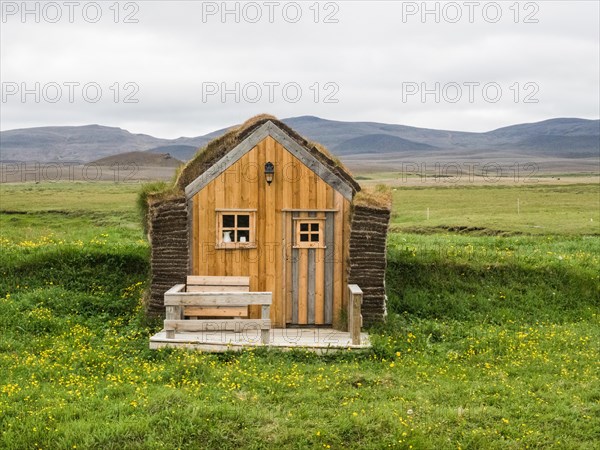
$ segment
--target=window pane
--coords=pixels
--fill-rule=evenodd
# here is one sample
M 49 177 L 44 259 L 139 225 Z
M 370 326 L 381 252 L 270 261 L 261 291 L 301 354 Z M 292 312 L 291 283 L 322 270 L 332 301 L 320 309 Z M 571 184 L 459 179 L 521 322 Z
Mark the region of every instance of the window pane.
M 318 232 L 319 230 L 319 224 L 317 223 L 312 223 L 311 226 L 311 231 L 316 232 L 314 231 Z
M 311 242 L 319 242 L 319 234 L 311 234 Z
M 307 223 L 301 223 L 300 226 L 300 231 L 309 231 L 309 228 Z
M 222 224 L 223 228 L 231 228 L 235 226 L 235 216 L 233 215 L 223 215 L 222 218 Z
M 238 215 L 237 218 L 237 226 L 240 228 L 249 228 L 249 215 Z
M 238 230 L 237 233 L 237 237 L 236 242 L 249 242 L 249 234 L 250 234 L 249 230 Z
M 307 242 L 309 241 L 309 237 L 308 234 L 300 234 L 300 242 Z

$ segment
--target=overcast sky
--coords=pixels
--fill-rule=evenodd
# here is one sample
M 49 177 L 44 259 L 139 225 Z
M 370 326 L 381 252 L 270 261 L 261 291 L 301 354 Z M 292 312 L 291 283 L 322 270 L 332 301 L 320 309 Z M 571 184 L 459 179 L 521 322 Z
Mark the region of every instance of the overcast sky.
M 0 37 L 2 97 L 0 123 L 1 130 L 36 126 L 101 124 L 166 138 L 199 135 L 240 122 L 263 111 L 281 118 L 305 115 L 348 121 L 372 121 L 451 130 L 486 131 L 507 125 L 559 117 L 598 118 L 600 106 L 600 1 L 483 2 L 401 2 L 348 1 L 334 2 L 226 2 L 173 2 L 151 1 L 125 2 L 29 2 L 24 9 L 21 2 L 3 1 Z

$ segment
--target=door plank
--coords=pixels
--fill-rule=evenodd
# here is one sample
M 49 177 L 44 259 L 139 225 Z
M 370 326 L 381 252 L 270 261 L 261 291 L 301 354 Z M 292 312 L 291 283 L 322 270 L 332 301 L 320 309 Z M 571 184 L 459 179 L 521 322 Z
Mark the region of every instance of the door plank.
M 298 249 L 299 258 L 298 265 L 299 270 L 298 283 L 299 284 L 298 291 L 298 324 L 307 324 L 307 311 L 308 313 L 307 304 L 307 270 L 308 260 L 307 249 Z
M 324 265 L 325 263 L 324 286 L 324 312 L 323 323 L 332 324 L 333 310 L 334 280 L 335 256 L 335 213 L 327 213 L 326 216 L 325 244 L 326 244 Z
M 315 270 L 316 264 L 315 259 L 316 253 L 316 249 L 307 249 L 307 318 L 307 324 L 311 324 L 311 325 L 315 323 L 315 302 L 316 298 L 315 285 Z

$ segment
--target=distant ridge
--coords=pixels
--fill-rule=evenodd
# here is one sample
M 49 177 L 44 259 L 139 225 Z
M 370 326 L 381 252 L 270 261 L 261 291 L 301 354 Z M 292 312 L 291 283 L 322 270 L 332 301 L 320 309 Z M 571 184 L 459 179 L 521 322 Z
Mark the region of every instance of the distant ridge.
M 557 118 L 535 123 L 513 125 L 482 133 L 430 129 L 372 122 L 347 122 L 323 119 L 313 116 L 302 116 L 283 119 L 285 123 L 307 138 L 325 145 L 334 153 L 346 158 L 368 155 L 370 160 L 408 153 L 415 155 L 426 152 L 430 157 L 441 153 L 446 158 L 480 155 L 486 154 L 522 160 L 528 158 L 598 158 L 600 154 L 600 121 L 574 118 Z M 120 128 L 97 125 L 88 125 L 73 127 L 42 127 L 11 130 L 0 132 L 0 161 L 67 161 L 90 162 L 110 156 L 131 152 L 169 153 L 175 158 L 184 161 L 190 159 L 196 151 L 211 139 L 221 134 L 227 127 L 202 136 L 173 139 L 163 139 L 143 134 L 134 134 Z
M 116 155 L 105 157 L 91 162 L 90 164 L 93 164 L 103 166 L 109 166 L 117 164 L 124 166 L 131 165 L 147 167 L 177 167 L 184 163 L 167 153 L 157 153 L 136 151 L 134 152 L 128 152 Z
M 437 147 L 400 138 L 396 136 L 385 134 L 371 134 L 350 139 L 335 146 L 331 149 L 334 153 L 341 156 L 346 154 L 367 153 L 377 153 L 428 150 L 435 150 Z
M 173 157 L 178 159 L 182 161 L 186 161 L 192 158 L 197 151 L 199 146 L 185 145 L 165 145 L 146 150 L 146 152 L 156 153 L 160 154 L 167 153 Z

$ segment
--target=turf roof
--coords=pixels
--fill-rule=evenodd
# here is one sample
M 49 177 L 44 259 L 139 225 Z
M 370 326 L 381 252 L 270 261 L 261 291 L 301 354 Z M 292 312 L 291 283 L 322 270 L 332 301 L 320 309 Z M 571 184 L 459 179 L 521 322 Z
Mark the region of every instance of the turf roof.
M 239 126 L 234 127 L 221 136 L 213 140 L 199 150 L 191 160 L 181 170 L 175 182 L 178 189 L 182 190 L 232 150 L 254 131 L 268 121 L 272 122 L 281 129 L 336 175 L 347 183 L 356 194 L 361 190 L 360 186 L 354 179 L 350 173 L 337 158 L 330 154 L 324 146 L 307 140 L 282 122 L 270 115 L 263 114 L 254 117 Z

